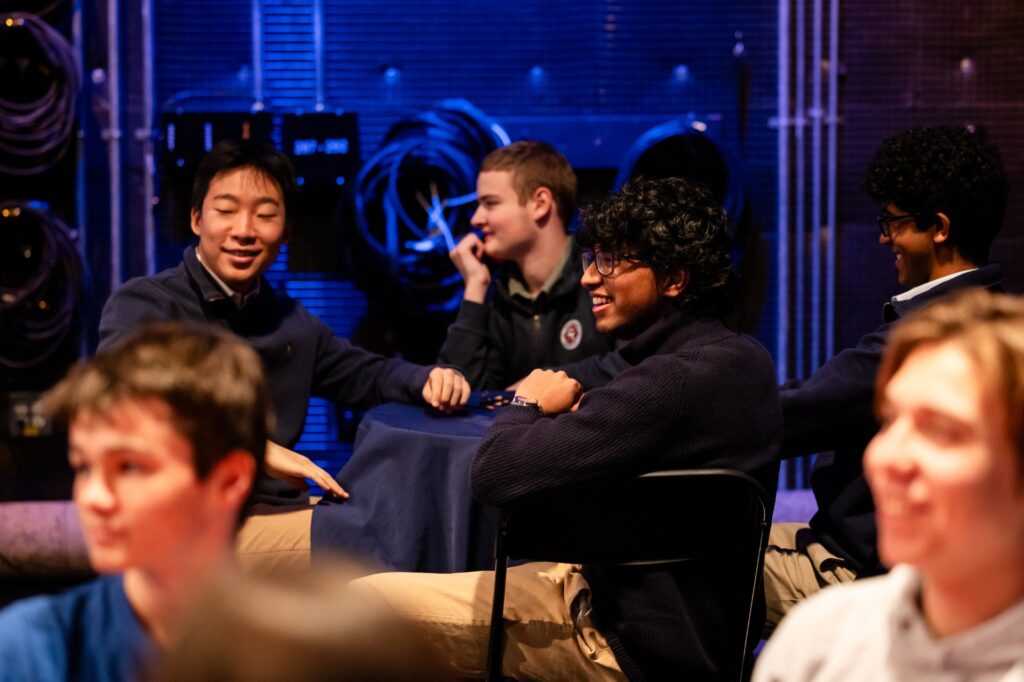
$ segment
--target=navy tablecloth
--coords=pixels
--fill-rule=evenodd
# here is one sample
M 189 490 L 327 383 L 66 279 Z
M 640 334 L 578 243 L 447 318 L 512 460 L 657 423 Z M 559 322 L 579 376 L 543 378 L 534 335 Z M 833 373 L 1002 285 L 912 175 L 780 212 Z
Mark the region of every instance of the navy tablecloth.
M 406 571 L 452 572 L 493 568 L 493 537 L 498 511 L 475 502 L 470 494 L 469 470 L 480 440 L 494 413 L 475 408 L 450 417 L 424 407 L 390 403 L 368 410 L 359 427 L 352 457 L 336 478 L 351 496 L 347 502 L 322 501 L 313 509 L 312 542 L 314 560 L 339 551 L 367 559 L 392 569 Z

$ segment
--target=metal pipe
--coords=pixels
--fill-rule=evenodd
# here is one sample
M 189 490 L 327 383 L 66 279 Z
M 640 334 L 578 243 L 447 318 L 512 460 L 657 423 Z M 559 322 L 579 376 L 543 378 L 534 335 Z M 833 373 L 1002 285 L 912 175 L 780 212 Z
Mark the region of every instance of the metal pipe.
M 110 291 L 116 290 L 123 281 L 122 203 L 121 180 L 121 141 L 119 55 L 120 50 L 119 27 L 119 0 L 107 0 L 107 29 L 108 33 L 107 56 L 107 93 L 109 105 L 108 124 L 105 137 L 107 143 L 109 174 L 110 212 Z
M 788 206 L 789 184 L 788 172 L 789 162 L 788 137 L 789 117 L 789 61 L 790 21 L 789 0 L 778 0 L 777 93 L 777 209 L 777 294 L 776 359 L 777 375 L 780 383 L 789 378 L 788 352 L 789 348 L 789 254 L 788 231 L 789 215 Z
M 810 114 L 812 127 L 811 223 L 813 231 L 811 242 L 811 339 L 810 360 L 812 369 L 816 369 L 820 364 L 821 339 L 822 281 L 822 250 L 821 245 L 822 205 L 822 73 L 822 0 L 813 0 L 812 95 L 812 106 Z
M 314 64 L 315 82 L 315 111 L 323 111 L 325 107 L 325 77 L 324 52 L 323 5 L 322 0 L 313 0 L 312 10 L 313 28 Z
M 838 106 L 839 46 L 839 21 L 840 5 L 839 0 L 830 0 L 829 49 L 828 162 L 828 203 L 827 208 L 828 248 L 826 274 L 826 314 L 825 347 L 826 357 L 831 357 L 834 352 L 836 289 L 837 232 L 837 181 L 838 153 L 837 138 L 839 122 Z
M 805 0 L 796 0 L 796 34 L 795 65 L 796 70 L 794 126 L 793 131 L 795 139 L 795 194 L 794 255 L 795 285 L 794 307 L 795 317 L 794 364 L 793 376 L 802 376 L 806 373 L 805 360 L 805 343 L 806 335 L 805 322 L 806 298 L 805 287 L 806 275 L 805 252 L 807 228 L 806 217 L 806 156 L 805 145 L 806 113 L 805 99 L 806 81 L 806 5 Z
M 251 7 L 252 37 L 253 101 L 253 111 L 260 111 L 264 109 L 263 75 L 262 61 L 263 55 L 262 26 L 262 0 L 252 0 Z
M 143 220 L 146 275 L 156 273 L 156 230 L 154 214 L 155 178 L 155 167 L 154 148 L 152 131 L 155 124 L 154 117 L 154 89 L 153 26 L 152 16 L 153 10 L 153 0 L 142 0 L 140 3 L 143 57 L 142 90 L 143 100 L 142 104 L 144 127 L 136 132 L 136 138 L 143 146 L 144 172 L 144 213 Z

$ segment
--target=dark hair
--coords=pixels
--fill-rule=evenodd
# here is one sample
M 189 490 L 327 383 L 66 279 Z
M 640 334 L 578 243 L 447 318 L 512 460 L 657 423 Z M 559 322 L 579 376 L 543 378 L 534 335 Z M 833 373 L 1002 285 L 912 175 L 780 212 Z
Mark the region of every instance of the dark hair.
M 73 366 L 66 377 L 44 396 L 43 408 L 56 418 L 67 422 L 84 413 L 107 414 L 121 401 L 151 400 L 166 404 L 174 429 L 192 444 L 197 478 L 206 478 L 217 462 L 234 450 L 246 450 L 255 458 L 258 470 L 262 469 L 270 420 L 268 396 L 264 381 L 261 361 L 253 349 L 228 333 L 208 326 L 181 322 L 159 322 L 142 327 L 111 348 Z
M 201 214 L 203 202 L 209 190 L 210 184 L 218 174 L 241 168 L 250 168 L 277 185 L 283 195 L 286 226 L 290 228 L 294 217 L 295 198 L 298 188 L 294 168 L 289 158 L 270 145 L 259 141 L 250 140 L 225 140 L 218 143 L 212 149 L 200 162 L 194 180 L 191 199 L 191 210 Z
M 574 171 L 566 158 L 549 144 L 538 141 L 523 140 L 494 150 L 484 158 L 479 171 L 508 171 L 512 173 L 512 180 L 521 204 L 525 203 L 539 187 L 546 187 L 551 191 L 560 219 L 568 231 L 576 209 L 577 180 Z
M 876 408 L 882 397 L 884 388 L 911 354 L 920 347 L 932 344 L 955 344 L 973 363 L 975 372 L 984 388 L 1006 411 L 1006 427 L 1024 467 L 1024 299 L 1006 294 L 996 294 L 983 289 L 971 289 L 915 311 L 898 324 L 888 341 L 877 378 Z
M 688 313 L 720 317 L 727 312 L 732 302 L 733 281 L 727 220 L 723 210 L 704 186 L 682 178 L 669 178 L 653 180 L 639 178 L 625 183 L 619 191 L 582 211 L 582 229 L 576 237 L 582 246 L 620 252 L 636 251 L 660 278 L 674 277 L 685 269 L 689 276 L 688 285 L 674 303 Z
M 911 128 L 885 140 L 869 164 L 866 172 L 865 183 L 868 194 L 879 203 L 890 202 L 901 210 L 916 214 L 944 213 L 950 220 L 949 241 L 965 259 L 979 266 L 987 263 L 990 246 L 1002 224 L 1009 190 L 1006 172 L 998 148 L 984 142 L 980 135 L 960 127 Z M 917 229 L 927 229 L 934 222 L 921 220 Z
M 368 572 L 358 565 L 329 561 L 304 571 L 281 569 L 240 574 L 224 573 L 195 601 L 181 629 L 181 636 L 164 654 L 158 672 L 150 678 L 160 682 L 248 682 L 252 680 L 267 682 L 300 680 L 304 682 L 447 682 L 454 679 L 437 649 L 423 630 L 399 614 L 379 595 L 350 581 Z

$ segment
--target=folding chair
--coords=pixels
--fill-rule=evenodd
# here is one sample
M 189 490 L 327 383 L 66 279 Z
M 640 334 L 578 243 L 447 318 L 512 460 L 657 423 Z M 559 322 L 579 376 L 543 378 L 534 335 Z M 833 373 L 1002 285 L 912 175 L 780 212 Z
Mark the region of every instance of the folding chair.
M 655 471 L 635 478 L 553 490 L 524 498 L 501 508 L 495 542 L 495 580 L 488 655 L 488 678 L 493 681 L 501 680 L 504 639 L 503 615 L 506 574 L 509 558 L 568 563 L 619 565 L 667 564 L 703 558 L 728 561 L 742 578 L 735 588 L 743 594 L 735 603 L 743 607 L 727 621 L 738 625 L 728 635 L 735 648 L 736 679 L 745 679 L 749 658 L 751 623 L 757 594 L 759 590 L 769 526 L 770 497 L 761 484 L 743 472 L 726 469 Z

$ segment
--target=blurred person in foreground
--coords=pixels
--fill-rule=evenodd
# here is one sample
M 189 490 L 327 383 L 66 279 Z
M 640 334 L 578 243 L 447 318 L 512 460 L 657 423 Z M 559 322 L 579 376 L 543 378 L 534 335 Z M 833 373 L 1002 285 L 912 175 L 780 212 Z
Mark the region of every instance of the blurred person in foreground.
M 59 595 L 26 599 L 0 612 L 0 680 L 11 682 L 34 680 L 128 681 L 137 679 L 147 660 L 175 638 L 180 617 L 192 597 L 230 556 L 234 535 L 264 455 L 269 405 L 259 358 L 251 348 L 223 333 L 193 325 L 166 323 L 142 328 L 104 352 L 73 367 L 68 376 L 45 396 L 44 405 L 55 417 L 68 420 L 69 458 L 74 473 L 73 498 L 82 525 L 91 565 L 102 577 Z
M 938 303 L 908 317 L 892 334 L 879 372 L 876 408 L 882 427 L 865 452 L 864 468 L 875 501 L 880 555 L 891 571 L 885 576 L 825 590 L 794 609 L 769 642 L 755 669 L 754 682 L 854 680 L 973 680 L 977 682 L 1024 680 L 1024 300 L 978 290 Z
M 365 568 L 354 563 L 326 562 L 306 571 L 277 571 L 243 574 L 226 571 L 196 602 L 182 627 L 183 636 L 165 656 L 156 678 L 161 682 L 252 682 L 292 682 L 454 682 L 420 632 L 373 595 L 349 588 L 349 581 L 367 572 Z

